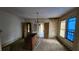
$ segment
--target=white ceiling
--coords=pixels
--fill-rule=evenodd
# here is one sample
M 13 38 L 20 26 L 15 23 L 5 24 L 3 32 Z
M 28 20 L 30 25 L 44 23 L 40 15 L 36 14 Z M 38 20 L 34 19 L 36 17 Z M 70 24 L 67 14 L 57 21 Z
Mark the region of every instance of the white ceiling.
M 37 18 L 37 14 L 35 13 L 39 12 L 39 13 L 38 17 L 41 18 L 48 18 L 59 17 L 70 10 L 74 8 L 72 7 L 2 7 L 4 8 L 0 8 L 2 10 L 12 13 L 24 18 Z

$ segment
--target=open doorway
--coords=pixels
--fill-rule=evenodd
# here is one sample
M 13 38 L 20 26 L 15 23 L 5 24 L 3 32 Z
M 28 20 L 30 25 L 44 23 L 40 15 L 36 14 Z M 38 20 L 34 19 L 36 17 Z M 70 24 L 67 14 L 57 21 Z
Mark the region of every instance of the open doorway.
M 26 34 L 31 33 L 31 23 L 30 23 L 24 22 L 26 23 L 22 23 L 22 38 L 28 37 L 26 36 L 28 35 Z
M 47 39 L 49 38 L 49 23 L 44 23 L 44 38 Z
M 39 26 L 39 30 L 38 34 L 40 38 L 43 38 L 48 39 L 49 35 L 49 23 L 40 23 Z
M 44 23 L 40 23 L 39 26 L 39 30 L 38 34 L 40 38 L 44 38 Z

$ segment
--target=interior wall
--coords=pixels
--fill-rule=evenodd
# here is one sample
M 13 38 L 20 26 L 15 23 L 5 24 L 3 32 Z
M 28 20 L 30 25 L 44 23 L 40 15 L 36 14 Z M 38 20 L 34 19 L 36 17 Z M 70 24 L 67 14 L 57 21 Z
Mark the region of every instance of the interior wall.
M 53 38 L 57 36 L 57 19 L 51 19 L 49 22 L 49 38 Z
M 7 45 L 15 41 L 19 38 L 21 37 L 21 19 L 17 16 L 10 13 L 4 12 L 5 11 L 0 11 L 0 28 L 2 31 L 1 35 L 0 33 L 1 42 L 3 46 Z
M 76 8 L 72 10 L 62 16 L 61 17 L 58 21 L 57 32 L 57 36 L 61 42 L 71 50 L 75 50 L 74 49 L 75 44 L 74 43 L 75 41 L 76 43 L 76 38 L 75 40 L 73 43 L 71 42 L 64 38 L 60 36 L 60 26 L 61 20 L 66 20 L 70 17 L 75 16 L 77 17 L 78 16 L 77 13 L 77 8 Z M 76 34 L 75 33 L 75 35 L 76 35 Z
M 29 19 L 26 19 L 22 21 L 25 22 L 30 22 L 32 25 L 32 32 L 34 33 L 38 33 L 39 31 L 40 30 L 36 27 L 39 27 L 39 23 L 41 23 L 49 22 L 49 19 L 45 18 L 39 18 L 38 21 L 39 22 L 37 25 L 37 19 L 33 18 Z
M 40 18 L 39 20 L 38 18 L 39 23 L 44 23 L 49 22 L 49 38 L 53 38 L 57 36 L 57 21 L 58 23 L 57 19 L 50 19 L 44 18 Z M 38 26 L 40 25 L 35 26 L 34 24 L 35 24 L 37 20 L 36 19 L 32 18 L 34 19 L 26 19 L 22 21 L 25 22 L 31 22 L 32 24 L 32 32 L 35 32 L 36 34 L 37 30 L 37 26 L 40 27 Z M 38 30 L 38 32 L 39 32 L 39 31 Z
M 77 20 L 76 27 L 76 31 L 75 36 L 76 34 L 76 39 L 74 43 L 74 49 L 73 50 L 79 51 L 79 8 L 75 9 L 77 10 Z
M 1 43 L 1 37 L 0 40 L 0 52 L 2 50 Z

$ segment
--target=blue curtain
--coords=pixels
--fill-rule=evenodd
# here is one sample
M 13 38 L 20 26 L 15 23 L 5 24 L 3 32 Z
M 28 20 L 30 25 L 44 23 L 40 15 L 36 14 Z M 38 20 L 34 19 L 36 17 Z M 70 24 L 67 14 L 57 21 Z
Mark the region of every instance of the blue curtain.
M 76 17 L 71 17 L 73 18 L 69 18 L 67 22 L 67 39 L 70 41 L 74 41 L 75 37 L 74 33 L 75 31 L 76 26 L 75 28 L 76 24 Z

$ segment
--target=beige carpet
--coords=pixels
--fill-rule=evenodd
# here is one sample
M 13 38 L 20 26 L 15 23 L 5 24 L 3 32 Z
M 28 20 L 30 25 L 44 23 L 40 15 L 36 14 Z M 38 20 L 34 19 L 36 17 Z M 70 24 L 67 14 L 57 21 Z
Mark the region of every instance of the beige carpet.
M 39 44 L 38 44 L 36 48 L 34 48 L 34 51 L 66 51 L 68 50 L 55 39 L 41 39 Z

